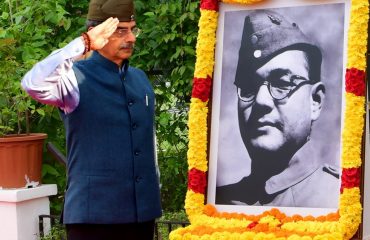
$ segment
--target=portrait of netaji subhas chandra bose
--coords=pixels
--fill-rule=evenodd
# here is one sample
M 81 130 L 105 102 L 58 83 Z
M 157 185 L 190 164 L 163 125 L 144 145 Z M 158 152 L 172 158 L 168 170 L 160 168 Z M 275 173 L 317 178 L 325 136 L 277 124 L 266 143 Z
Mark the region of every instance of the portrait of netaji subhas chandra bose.
M 340 147 L 342 84 L 343 74 L 344 4 L 328 4 L 322 5 L 238 11 L 225 14 L 224 52 L 222 70 L 222 86 L 220 113 L 220 130 L 217 165 L 217 179 L 215 204 L 324 208 L 337 208 L 339 199 L 340 177 Z M 233 143 L 239 138 L 246 151 L 238 156 L 229 154 L 225 142 Z M 249 166 L 248 173 L 234 176 L 233 172 L 245 165 Z M 239 34 L 239 43 L 237 51 L 227 50 L 231 45 L 227 42 L 234 42 Z M 242 20 L 241 28 L 238 32 L 231 26 L 228 34 L 228 25 Z M 230 111 L 235 111 L 235 120 L 231 119 Z M 238 129 L 234 134 L 230 133 L 232 128 Z

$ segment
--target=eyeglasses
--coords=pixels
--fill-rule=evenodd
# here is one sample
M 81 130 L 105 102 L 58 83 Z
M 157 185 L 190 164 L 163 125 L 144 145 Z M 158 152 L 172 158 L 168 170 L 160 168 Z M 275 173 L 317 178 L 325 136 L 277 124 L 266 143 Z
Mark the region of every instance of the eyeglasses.
M 141 32 L 141 30 L 140 29 L 135 27 L 130 30 L 128 29 L 130 28 L 124 27 L 117 27 L 117 28 L 114 33 L 117 37 L 122 37 L 120 38 L 126 37 L 128 36 L 130 32 L 136 37 L 138 37 Z
M 266 85 L 272 98 L 275 100 L 282 100 L 289 97 L 303 85 L 310 84 L 314 83 L 314 81 L 310 80 L 298 75 L 291 75 L 287 80 L 283 80 L 286 75 L 277 79 L 270 79 L 270 81 L 264 80 L 266 81 L 260 81 L 261 83 L 254 82 L 245 87 L 241 88 L 242 87 L 237 87 L 237 91 L 239 99 L 245 102 L 251 103 L 255 101 L 256 95 L 262 85 Z

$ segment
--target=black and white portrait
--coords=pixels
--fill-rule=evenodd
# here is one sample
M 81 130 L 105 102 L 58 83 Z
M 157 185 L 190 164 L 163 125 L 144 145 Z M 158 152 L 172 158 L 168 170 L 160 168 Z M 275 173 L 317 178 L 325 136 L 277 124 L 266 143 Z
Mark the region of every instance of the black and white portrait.
M 221 205 L 238 205 L 319 208 L 337 208 L 340 194 L 340 166 L 344 64 L 345 44 L 345 3 L 332 3 L 289 7 L 281 7 L 228 11 L 224 13 L 222 50 L 219 48 L 218 61 L 220 80 L 219 89 L 219 109 L 217 113 L 217 124 L 211 124 L 218 129 L 210 134 L 217 138 L 217 151 L 211 151 L 211 160 L 214 164 L 211 169 L 216 169 L 215 180 L 214 203 Z

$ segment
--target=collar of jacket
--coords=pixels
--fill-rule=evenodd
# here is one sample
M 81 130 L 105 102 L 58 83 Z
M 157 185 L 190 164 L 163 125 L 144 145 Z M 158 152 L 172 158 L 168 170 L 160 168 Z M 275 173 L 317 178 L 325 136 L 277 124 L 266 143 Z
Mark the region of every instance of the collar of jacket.
M 103 56 L 97 51 L 93 51 L 93 52 L 90 58 L 91 60 L 99 62 L 99 66 L 100 65 L 109 70 L 119 72 L 126 72 L 129 66 L 129 60 L 127 59 L 124 60 L 122 65 L 121 70 L 117 65 L 117 64 L 108 59 Z

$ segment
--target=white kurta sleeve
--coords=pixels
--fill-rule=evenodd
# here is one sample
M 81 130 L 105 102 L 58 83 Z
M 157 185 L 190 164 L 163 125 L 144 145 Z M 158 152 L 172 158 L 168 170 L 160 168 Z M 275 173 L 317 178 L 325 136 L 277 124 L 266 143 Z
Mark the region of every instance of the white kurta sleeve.
M 66 113 L 70 113 L 78 106 L 80 97 L 77 80 L 74 72 L 72 68 L 73 62 L 76 58 L 81 56 L 85 48 L 83 40 L 79 37 L 77 38 L 61 49 L 56 50 L 43 60 L 34 65 L 32 69 L 25 75 L 21 82 L 23 89 L 33 98 L 42 103 L 52 105 L 60 108 Z

